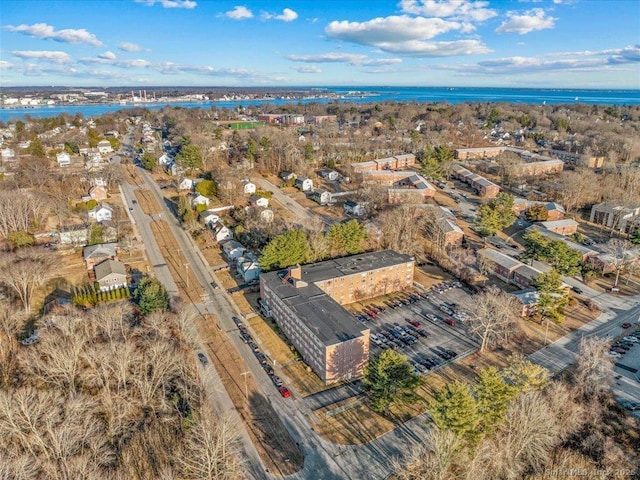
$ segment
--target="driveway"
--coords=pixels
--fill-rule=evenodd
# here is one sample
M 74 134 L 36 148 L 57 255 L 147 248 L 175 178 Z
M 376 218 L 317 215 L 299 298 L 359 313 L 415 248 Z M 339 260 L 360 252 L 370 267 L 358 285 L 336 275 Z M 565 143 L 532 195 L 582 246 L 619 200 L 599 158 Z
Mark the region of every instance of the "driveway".
M 313 213 L 307 208 L 302 206 L 298 202 L 282 192 L 279 188 L 264 178 L 253 178 L 252 181 L 262 190 L 272 192 L 275 200 L 294 214 L 301 225 L 309 225 L 309 222 L 320 220 L 324 223 L 327 223 L 323 217 Z

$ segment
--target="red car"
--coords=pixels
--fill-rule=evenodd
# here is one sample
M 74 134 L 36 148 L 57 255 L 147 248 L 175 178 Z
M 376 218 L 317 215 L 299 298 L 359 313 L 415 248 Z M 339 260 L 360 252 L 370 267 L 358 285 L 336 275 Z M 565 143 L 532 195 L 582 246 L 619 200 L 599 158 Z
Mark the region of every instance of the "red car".
M 290 396 L 291 395 L 289 390 L 285 387 L 284 386 L 280 386 L 278 389 L 280 393 L 283 398 L 289 398 Z
M 455 326 L 456 325 L 455 320 L 449 317 L 447 317 L 443 319 L 443 322 L 451 326 Z
M 416 328 L 420 328 L 422 327 L 421 323 L 415 320 L 413 320 L 407 319 L 407 322 L 411 325 Z
M 626 322 L 621 325 L 622 328 L 626 329 L 631 327 L 631 323 L 627 322 Z

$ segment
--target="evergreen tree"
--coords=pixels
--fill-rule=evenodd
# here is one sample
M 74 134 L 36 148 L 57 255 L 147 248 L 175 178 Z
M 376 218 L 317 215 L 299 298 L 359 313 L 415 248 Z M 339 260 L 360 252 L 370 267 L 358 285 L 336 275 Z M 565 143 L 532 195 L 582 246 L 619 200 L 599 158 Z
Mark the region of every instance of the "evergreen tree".
M 210 198 L 215 196 L 217 192 L 217 186 L 215 181 L 211 180 L 202 180 L 196 185 L 195 190 L 200 194 L 206 197 Z
M 191 144 L 184 144 L 177 155 L 175 160 L 177 164 L 189 171 L 202 167 L 202 160 L 203 162 L 202 154 L 200 149 L 197 145 Z
M 509 366 L 503 370 L 503 377 L 506 383 L 516 388 L 518 392 L 522 392 L 530 390 L 540 390 L 546 386 L 549 381 L 549 373 L 547 369 L 526 359 L 521 355 L 510 357 Z
M 478 213 L 477 225 L 482 235 L 489 236 L 510 226 L 514 223 L 517 217 L 513 209 L 514 203 L 514 196 L 505 192 L 501 192 L 497 197 L 486 204 L 481 206 Z
M 478 405 L 468 384 L 458 381 L 447 384 L 444 388 L 436 392 L 429 408 L 429 413 L 438 427 L 445 429 L 449 429 L 458 436 L 463 437 L 473 438 L 477 436 L 481 418 L 478 409 Z
M 403 402 L 413 397 L 415 390 L 421 383 L 420 376 L 413 373 L 413 368 L 408 361 L 406 356 L 388 349 L 373 359 L 365 371 L 364 381 L 367 394 L 373 410 L 380 412 L 388 412 L 390 406 L 395 402 Z
M 474 389 L 475 396 L 482 429 L 486 432 L 492 430 L 500 424 L 504 418 L 507 409 L 510 403 L 518 393 L 518 388 L 506 383 L 496 367 L 491 366 L 481 369 L 478 375 L 478 383 Z
M 263 271 L 267 271 L 275 269 L 308 262 L 310 257 L 310 247 L 305 233 L 301 230 L 290 230 L 283 234 L 275 237 L 265 246 L 259 260 L 260 265 Z
M 569 298 L 563 285 L 562 278 L 558 272 L 552 269 L 550 272 L 539 274 L 534 283 L 538 291 L 538 299 L 537 308 L 539 313 L 544 317 L 552 320 L 560 324 L 563 319 L 563 308 L 568 304 Z
M 169 305 L 169 301 L 167 293 L 164 287 L 159 280 L 149 277 L 145 277 L 140 282 L 134 292 L 133 297 L 139 308 L 142 314 L 147 315 L 158 310 L 166 310 Z
M 327 239 L 332 250 L 339 255 L 360 253 L 363 250 L 362 245 L 366 237 L 366 231 L 363 225 L 356 220 L 352 219 L 344 223 L 337 223 L 331 226 L 327 234 Z
M 150 152 L 144 152 L 142 156 L 140 157 L 140 161 L 143 168 L 151 172 L 156 165 L 157 163 L 155 156 Z

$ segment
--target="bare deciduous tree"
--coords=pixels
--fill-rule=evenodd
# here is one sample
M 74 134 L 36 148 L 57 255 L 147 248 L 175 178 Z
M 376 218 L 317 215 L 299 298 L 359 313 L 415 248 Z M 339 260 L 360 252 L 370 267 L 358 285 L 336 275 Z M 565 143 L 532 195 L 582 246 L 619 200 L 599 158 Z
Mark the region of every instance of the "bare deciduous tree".
M 468 324 L 470 332 L 478 338 L 480 342 L 480 352 L 483 352 L 487 347 L 491 348 L 500 342 L 508 342 L 509 338 L 515 333 L 518 325 L 517 321 L 519 317 L 517 303 L 514 297 L 495 287 L 490 287 L 488 290 L 476 296 L 475 307 L 474 311 L 468 316 L 466 321 Z
M 28 232 L 33 225 L 41 223 L 43 220 L 47 211 L 47 203 L 38 195 L 32 192 L 10 191 L 0 191 L 0 237 L 6 238 L 9 233 L 19 231 Z
M 614 238 L 609 240 L 604 246 L 603 249 L 609 256 L 610 260 L 609 266 L 610 264 L 615 274 L 614 288 L 618 285 L 620 274 L 624 271 L 631 265 L 639 261 L 637 257 L 630 252 L 634 246 L 631 242 L 621 239 Z
M 15 253 L 5 255 L 4 259 L 0 261 L 0 282 L 10 288 L 18 297 L 23 306 L 25 313 L 29 314 L 31 311 L 31 304 L 36 288 L 44 284 L 54 269 L 54 258 L 49 254 L 43 251 L 32 250 L 28 251 L 19 251 Z
M 603 354 L 609 349 L 609 340 L 595 337 L 586 337 L 581 340 L 579 347 L 579 353 L 576 365 L 575 382 L 577 387 L 586 398 L 600 395 L 610 388 L 612 381 L 613 362 Z

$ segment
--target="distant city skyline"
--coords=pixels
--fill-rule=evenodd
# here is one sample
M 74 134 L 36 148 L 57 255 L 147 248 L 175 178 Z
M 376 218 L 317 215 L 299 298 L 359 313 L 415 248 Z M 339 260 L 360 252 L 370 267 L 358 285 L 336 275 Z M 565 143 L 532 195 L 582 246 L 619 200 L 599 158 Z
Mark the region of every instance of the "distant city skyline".
M 300 1 L 152 0 L 84 1 L 1 0 L 0 9 L 0 87 L 21 86 L 239 86 L 439 86 L 640 89 L 640 2 L 629 0 L 533 0 L 489 1 L 437 0 Z

